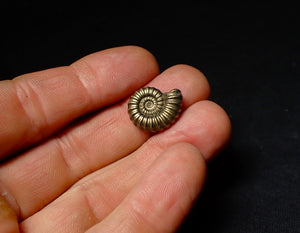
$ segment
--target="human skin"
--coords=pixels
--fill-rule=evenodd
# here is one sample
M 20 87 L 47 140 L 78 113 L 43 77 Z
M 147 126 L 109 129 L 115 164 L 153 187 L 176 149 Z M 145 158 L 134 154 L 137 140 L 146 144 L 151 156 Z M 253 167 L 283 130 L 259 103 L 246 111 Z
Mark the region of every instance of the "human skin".
M 0 166 L 0 228 L 2 233 L 29 232 L 79 232 L 175 232 L 199 195 L 204 185 L 206 170 L 206 162 L 213 158 L 228 142 L 231 130 L 230 120 L 224 110 L 216 104 L 208 100 L 210 89 L 208 81 L 200 71 L 188 65 L 174 65 L 160 74 L 156 59 L 147 50 L 134 46 L 124 46 L 101 51 L 87 56 L 68 66 L 22 75 L 14 79 L 0 82 L 0 159 L 3 161 Z M 153 86 L 165 92 L 178 87 L 183 94 L 183 111 L 179 119 L 168 129 L 157 134 L 142 131 L 133 125 L 128 116 L 127 109 L 127 102 L 132 92 L 144 86 Z

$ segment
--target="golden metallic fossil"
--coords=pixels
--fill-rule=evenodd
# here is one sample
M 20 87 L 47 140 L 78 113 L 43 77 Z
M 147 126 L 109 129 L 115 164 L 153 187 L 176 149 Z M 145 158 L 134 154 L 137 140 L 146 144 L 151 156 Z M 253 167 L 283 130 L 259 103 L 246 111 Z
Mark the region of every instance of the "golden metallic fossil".
M 142 129 L 147 131 L 156 132 L 161 131 L 169 127 L 176 119 L 178 117 L 181 110 L 182 102 L 182 95 L 180 89 L 174 89 L 167 93 L 163 93 L 159 90 L 153 87 L 146 87 L 140 89 L 133 94 L 130 98 L 128 105 L 128 111 L 130 118 L 136 126 Z

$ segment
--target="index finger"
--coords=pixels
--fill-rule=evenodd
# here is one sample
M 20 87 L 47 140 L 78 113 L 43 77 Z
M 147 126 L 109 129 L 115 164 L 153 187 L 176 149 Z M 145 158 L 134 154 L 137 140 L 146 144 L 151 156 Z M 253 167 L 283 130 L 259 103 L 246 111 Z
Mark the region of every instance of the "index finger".
M 156 76 L 159 71 L 157 63 L 154 57 L 147 51 L 141 48 L 133 46 L 126 46 L 106 50 L 92 54 L 74 63 L 70 66 L 51 69 L 20 76 L 13 80 L 0 82 L 0 160 L 6 158 L 11 154 L 28 147 L 40 141 L 54 133 L 73 120 L 80 116 L 89 112 L 111 104 L 124 98 L 138 88 L 142 86 Z

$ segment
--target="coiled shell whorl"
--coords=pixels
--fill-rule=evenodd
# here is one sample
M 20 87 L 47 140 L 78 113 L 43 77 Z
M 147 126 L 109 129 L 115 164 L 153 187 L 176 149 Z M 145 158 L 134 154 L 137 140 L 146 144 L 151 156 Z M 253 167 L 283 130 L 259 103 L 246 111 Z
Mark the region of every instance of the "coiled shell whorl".
M 130 118 L 136 126 L 144 130 L 152 132 L 156 132 L 161 131 L 169 127 L 176 119 L 178 117 L 181 110 L 182 102 L 182 95 L 180 89 L 174 89 L 167 93 L 163 93 L 159 90 L 153 87 L 146 87 L 140 89 L 133 94 L 130 98 L 128 105 L 128 111 Z

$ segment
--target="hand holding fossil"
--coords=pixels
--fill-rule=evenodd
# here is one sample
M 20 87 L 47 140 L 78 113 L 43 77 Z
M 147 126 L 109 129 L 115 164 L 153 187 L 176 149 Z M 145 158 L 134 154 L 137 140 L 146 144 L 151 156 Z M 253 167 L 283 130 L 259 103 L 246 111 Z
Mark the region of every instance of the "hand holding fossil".
M 224 110 L 216 104 L 208 100 L 210 89 L 207 79 L 199 70 L 187 65 L 176 65 L 160 73 L 155 58 L 147 50 L 133 46 L 126 46 L 106 50 L 89 55 L 71 65 L 23 75 L 15 79 L 0 82 L 0 158 L 2 162 L 0 169 L 0 233 L 15 233 L 20 231 L 25 233 L 70 232 L 175 232 L 199 194 L 204 184 L 206 169 L 206 161 L 211 159 L 228 141 L 230 133 L 230 122 Z M 182 109 L 181 115 L 171 127 L 157 134 L 153 134 L 139 129 L 128 118 L 128 102 L 131 94 L 145 86 L 156 87 L 163 93 L 179 87 L 184 99 L 176 99 L 174 109 Z M 152 103 L 148 102 L 145 107 L 152 109 Z M 180 92 L 176 91 L 170 94 L 178 97 Z M 162 129 L 151 122 L 156 131 Z M 171 99 L 162 106 L 170 104 Z

